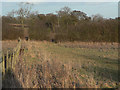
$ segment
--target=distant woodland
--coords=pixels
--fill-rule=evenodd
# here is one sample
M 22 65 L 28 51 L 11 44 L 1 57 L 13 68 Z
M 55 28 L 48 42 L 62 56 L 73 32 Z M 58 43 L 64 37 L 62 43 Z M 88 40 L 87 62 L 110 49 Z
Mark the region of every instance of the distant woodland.
M 8 24 L 17 24 L 28 25 L 29 29 L 28 31 L 29 35 L 29 38 L 32 40 L 45 40 L 49 41 L 52 39 L 53 39 L 58 42 L 73 41 L 97 42 L 118 42 L 118 18 L 113 19 L 109 18 L 109 19 L 104 18 L 100 15 L 99 14 L 91 16 L 92 17 L 87 16 L 87 14 L 83 12 L 75 10 L 73 11 L 68 7 L 64 7 L 57 11 L 56 10 L 56 14 L 51 13 L 47 14 L 30 13 L 25 16 L 23 16 L 23 13 L 25 13 L 22 8 L 19 11 L 18 16 L 14 16 L 13 13 L 9 14 L 6 16 L 2 16 L 2 39 L 5 40 L 11 40 L 18 39 L 18 37 L 20 37 L 24 39 L 24 34 L 23 36 L 24 31 L 24 27 L 19 27 L 21 28 L 17 29 L 10 25 Z

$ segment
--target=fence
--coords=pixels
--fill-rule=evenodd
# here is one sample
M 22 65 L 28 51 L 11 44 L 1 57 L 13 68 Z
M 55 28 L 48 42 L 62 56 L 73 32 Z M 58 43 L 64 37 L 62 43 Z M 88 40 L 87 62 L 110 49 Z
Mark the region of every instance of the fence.
M 6 72 L 10 69 L 10 70 L 14 70 L 15 68 L 15 66 L 19 56 L 21 47 L 22 46 L 21 39 L 19 39 L 19 41 L 17 45 L 13 50 L 12 52 L 8 51 L 7 52 L 6 54 L 2 53 L 2 73 L 4 76 Z

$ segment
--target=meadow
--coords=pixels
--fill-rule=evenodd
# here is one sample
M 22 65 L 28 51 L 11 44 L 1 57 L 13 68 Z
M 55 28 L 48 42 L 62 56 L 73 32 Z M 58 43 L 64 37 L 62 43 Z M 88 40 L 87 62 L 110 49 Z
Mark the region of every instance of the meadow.
M 70 88 L 68 87 L 75 88 L 79 87 L 82 88 L 116 88 L 118 85 L 118 43 L 103 43 L 83 42 L 70 42 L 54 43 L 46 41 L 23 41 L 23 45 L 25 45 L 26 49 L 22 55 L 20 55 L 19 59 L 15 68 L 14 75 L 14 76 L 17 80 L 18 83 L 19 81 L 19 85 L 12 81 L 8 82 L 11 86 L 7 86 L 5 82 L 9 81 L 8 80 L 3 82 L 3 86 L 8 87 L 14 87 L 33 88 L 37 88 L 41 87 L 52 88 L 56 87 L 59 88 Z M 5 48 L 5 46 L 8 41 L 4 41 L 3 45 Z M 15 45 L 16 45 L 16 40 L 14 44 L 14 45 L 11 45 L 11 49 Z
M 118 83 L 118 25 L 119 17 L 111 17 L 107 18 L 102 16 L 104 12 L 94 15 L 94 13 L 90 16 L 86 13 L 76 8 L 73 11 L 71 7 L 65 6 L 54 12 L 48 12 L 44 15 L 43 12 L 31 11 L 33 5 L 29 3 L 25 2 L 26 3 L 19 3 L 18 9 L 14 9 L 7 14 L 0 17 L 0 20 L 2 20 L 2 52 L 0 52 L 2 64 L 2 73 L 3 75 L 2 80 L 2 84 L 3 88 L 44 88 L 115 88 L 120 86 L 120 83 Z M 44 8 L 47 9 L 47 7 Z M 43 8 L 38 8 L 41 9 Z

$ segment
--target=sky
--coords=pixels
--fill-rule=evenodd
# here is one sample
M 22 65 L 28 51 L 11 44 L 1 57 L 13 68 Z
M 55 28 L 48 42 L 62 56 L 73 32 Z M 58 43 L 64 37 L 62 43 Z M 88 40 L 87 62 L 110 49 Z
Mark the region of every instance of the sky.
M 43 14 L 52 13 L 56 13 L 54 12 L 58 11 L 65 6 L 66 6 L 70 8 L 72 9 L 70 10 L 78 10 L 84 12 L 89 16 L 96 15 L 94 14 L 99 14 L 103 16 L 105 18 L 113 18 L 118 17 L 118 2 L 33 2 L 34 5 L 32 7 L 32 11 L 38 11 L 38 13 Z M 7 15 L 8 13 L 9 12 L 13 10 L 14 8 L 14 10 L 18 10 L 19 6 L 19 3 L 21 2 L 2 2 L 2 15 Z
M 19 2 L 23 1 L 21 2 L 27 2 L 25 1 L 30 2 L 83 2 L 83 0 L 0 0 L 0 1 L 5 2 L 17 2 L 15 1 Z M 84 2 L 118 2 L 120 0 L 84 0 Z

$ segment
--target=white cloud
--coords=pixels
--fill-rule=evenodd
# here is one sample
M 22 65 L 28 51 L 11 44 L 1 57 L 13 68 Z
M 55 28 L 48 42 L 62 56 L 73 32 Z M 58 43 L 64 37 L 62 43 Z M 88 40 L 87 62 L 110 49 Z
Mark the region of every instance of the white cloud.
M 3 2 L 119 2 L 119 0 L 0 0 Z

